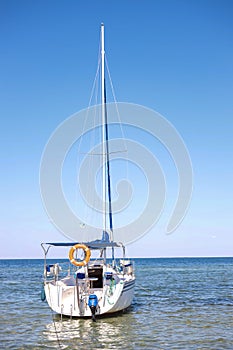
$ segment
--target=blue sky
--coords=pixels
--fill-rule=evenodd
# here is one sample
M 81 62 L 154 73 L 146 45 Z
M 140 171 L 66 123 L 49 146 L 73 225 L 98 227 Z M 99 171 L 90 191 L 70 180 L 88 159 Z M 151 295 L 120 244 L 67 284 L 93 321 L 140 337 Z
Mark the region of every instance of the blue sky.
M 192 160 L 194 175 L 194 187 L 192 201 L 188 212 L 179 228 L 171 235 L 165 235 L 165 227 L 172 208 L 175 190 L 171 179 L 174 171 L 171 166 L 166 169 L 168 181 L 168 198 L 163 215 L 153 230 L 140 240 L 128 246 L 128 253 L 132 256 L 231 256 L 233 247 L 233 220 L 232 215 L 233 179 L 233 97 L 233 1 L 184 1 L 180 0 L 110 1 L 23 1 L 0 0 L 0 10 L 1 62 L 0 66 L 1 166 L 1 182 L 0 257 L 5 258 L 26 258 L 41 257 L 40 241 L 63 241 L 63 236 L 52 226 L 45 212 L 41 201 L 39 185 L 39 169 L 41 156 L 45 145 L 52 132 L 61 122 L 74 113 L 87 107 L 96 70 L 100 23 L 104 21 L 106 30 L 106 47 L 108 62 L 118 101 L 137 103 L 156 110 L 172 123 L 184 139 Z

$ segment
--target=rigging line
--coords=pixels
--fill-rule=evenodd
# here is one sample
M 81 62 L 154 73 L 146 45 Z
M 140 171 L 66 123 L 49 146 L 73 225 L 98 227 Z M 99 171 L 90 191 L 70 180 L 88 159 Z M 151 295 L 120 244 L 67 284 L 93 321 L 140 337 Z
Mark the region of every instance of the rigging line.
M 98 80 L 100 73 L 99 75 L 100 65 L 100 60 L 99 58 L 97 73 L 95 81 L 95 96 L 93 96 L 94 109 L 93 118 L 94 125 L 93 130 L 91 130 L 89 147 L 92 148 L 94 147 L 98 138 L 96 134 L 96 130 L 98 115 L 97 103 L 99 91 Z M 95 223 L 96 219 L 96 211 L 94 211 L 87 205 L 85 205 L 85 218 L 91 223 Z M 88 161 L 87 184 L 91 182 L 90 181 L 94 159 L 92 157 L 92 159 Z M 90 197 L 92 190 L 90 186 L 88 186 L 87 189 L 88 198 L 91 198 Z M 96 197 L 94 194 L 94 200 L 91 207 L 95 208 L 96 206 Z
M 105 53 L 105 61 L 108 75 L 111 88 L 114 101 L 116 109 L 117 115 L 119 122 L 120 129 L 122 136 L 124 148 L 126 148 L 126 152 L 128 152 L 126 143 L 125 139 L 126 140 L 125 134 L 122 125 L 122 123 L 118 107 L 116 97 L 110 72 L 107 60 L 107 57 Z M 126 178 L 128 182 L 129 176 L 129 162 L 126 162 Z M 129 196 L 129 187 L 127 191 L 128 193 Z
M 106 55 L 105 54 L 105 59 L 107 71 L 109 79 L 112 92 L 113 98 L 116 108 L 116 110 L 119 122 L 120 129 L 122 134 L 123 141 L 125 148 L 127 148 L 126 145 L 125 140 L 124 142 L 125 138 L 125 135 L 123 129 L 121 120 L 119 110 L 117 104 L 116 96 L 115 93 L 112 80 L 111 77 L 110 71 L 109 69 Z
M 91 135 L 90 142 L 89 146 L 94 147 L 96 143 L 97 140 L 98 142 L 98 135 L 95 131 L 98 125 L 98 117 L 99 119 L 98 110 L 99 112 L 98 106 L 98 102 L 100 87 L 100 76 L 101 54 L 101 39 L 99 42 L 99 48 L 98 65 L 94 82 L 92 91 L 92 95 L 90 99 L 89 106 L 91 105 L 91 101 L 93 100 L 94 106 L 94 126 L 92 132 L 91 130 Z M 90 207 L 86 206 L 85 207 L 85 216 L 86 214 L 88 221 L 90 218 L 93 223 L 97 220 L 97 211 L 90 208 Z M 93 160 L 91 163 L 91 160 L 88 164 L 88 168 L 87 183 L 91 183 L 89 182 L 92 172 Z M 92 207 L 95 208 L 97 203 L 97 199 L 95 195 L 94 196 L 94 200 L 92 204 Z M 91 189 L 89 185 L 88 189 L 89 193 L 89 199 L 92 190 Z
M 100 66 L 101 58 L 101 51 L 100 40 L 99 42 L 98 59 L 96 74 L 94 80 L 91 92 L 91 95 L 89 101 L 88 107 L 92 106 L 91 105 L 91 102 L 94 95 L 94 90 L 95 92 L 97 84 L 96 82 L 99 75 Z
M 100 58 L 99 56 L 98 61 L 97 69 L 96 73 L 92 88 L 91 93 L 91 95 L 89 101 L 88 107 L 92 106 L 91 105 L 91 102 L 93 98 L 95 89 L 96 89 L 96 83 L 99 72 L 100 66 Z
M 86 123 L 89 111 L 90 105 L 91 107 L 91 102 L 93 98 L 94 92 L 96 88 L 96 82 L 99 74 L 100 64 L 100 58 L 101 60 L 100 53 L 100 48 L 99 51 L 98 61 L 96 73 L 93 84 L 91 92 L 91 94 L 86 112 L 85 120 L 83 124 L 82 134 L 83 136 L 83 132 L 85 129 Z M 79 146 L 78 150 L 79 150 L 81 142 L 80 141 Z
M 92 151 L 98 141 L 98 135 L 97 130 L 99 114 L 99 110 L 97 106 L 97 102 L 99 94 L 99 83 L 96 79 L 95 95 L 95 99 L 93 102 L 95 103 L 94 108 L 94 112 L 93 121 L 94 123 L 93 130 L 91 130 L 89 146 L 90 151 L 86 154 L 89 158 L 89 154 L 95 154 Z M 94 224 L 95 227 L 96 225 L 97 215 L 97 211 L 93 209 L 96 208 L 97 202 L 97 200 L 96 195 L 92 196 L 93 188 L 90 186 L 87 187 L 88 198 L 93 198 L 92 205 L 91 207 L 88 205 L 85 206 L 86 210 L 85 211 L 87 219 L 90 223 Z M 90 183 L 90 180 L 93 173 L 94 159 L 95 158 L 91 158 L 88 162 L 87 180 L 87 184 Z M 99 75 L 98 73 L 98 79 L 99 77 L 100 73 Z M 92 237 L 89 238 L 92 239 Z
M 100 52 L 99 54 L 97 68 L 97 69 L 95 77 L 92 88 L 91 95 L 88 105 L 88 107 L 86 111 L 85 120 L 83 124 L 82 134 L 80 134 L 83 135 L 85 128 L 88 115 L 90 106 L 91 106 L 91 102 L 93 98 L 94 94 L 94 91 L 97 90 L 96 87 L 97 86 L 96 82 L 99 74 L 100 64 Z M 81 144 L 81 139 L 79 144 L 78 151 L 79 152 Z M 82 136 L 81 135 L 81 137 L 82 140 Z
M 89 110 L 92 100 L 95 102 L 97 101 L 98 91 L 98 84 L 97 82 L 99 74 L 100 66 L 100 58 L 101 60 L 100 51 L 100 43 L 99 45 L 99 50 L 97 67 L 95 76 L 92 87 L 91 94 L 88 105 L 88 109 L 86 111 L 85 120 L 84 120 L 82 132 L 80 141 L 78 145 L 78 147 L 77 154 L 81 154 L 80 149 L 81 149 L 81 145 L 83 141 L 83 136 L 88 116 Z M 79 177 L 77 175 L 77 181 L 75 195 L 75 206 L 77 211 L 78 209 L 77 205 L 78 201 L 78 193 L 79 183 L 78 179 Z M 79 157 L 77 157 L 76 168 L 76 174 L 80 173 L 79 172 L 79 165 L 80 161 Z M 91 143 L 94 144 L 94 142 L 93 137 L 94 139 L 93 133 L 91 133 Z M 96 107 L 95 107 L 94 108 L 94 122 L 96 118 Z M 84 216 L 89 214 L 87 212 L 87 207 Z M 88 180 L 90 176 L 90 173 L 88 170 Z M 89 164 L 89 171 L 91 167 L 91 164 Z M 95 106 L 98 103 L 94 103 L 94 107 Z M 95 127 L 97 125 L 94 125 L 94 129 Z M 95 94 L 95 99 L 94 97 Z

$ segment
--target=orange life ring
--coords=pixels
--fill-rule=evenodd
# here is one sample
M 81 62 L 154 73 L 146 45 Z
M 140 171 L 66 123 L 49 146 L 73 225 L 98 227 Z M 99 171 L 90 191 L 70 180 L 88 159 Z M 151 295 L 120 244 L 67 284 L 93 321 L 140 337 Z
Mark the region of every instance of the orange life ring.
M 90 259 L 91 253 L 90 249 L 85 245 L 83 244 L 77 244 L 73 246 L 72 246 L 69 252 L 69 259 L 72 264 L 76 266 L 86 266 Z M 85 256 L 84 260 L 80 261 L 76 261 L 74 257 L 74 252 L 78 249 L 83 249 Z

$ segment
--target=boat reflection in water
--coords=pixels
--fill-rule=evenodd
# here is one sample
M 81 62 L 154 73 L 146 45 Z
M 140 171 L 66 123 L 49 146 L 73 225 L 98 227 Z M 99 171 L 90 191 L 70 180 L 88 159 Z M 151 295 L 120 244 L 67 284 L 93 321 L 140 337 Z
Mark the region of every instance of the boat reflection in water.
M 47 324 L 44 334 L 45 340 L 50 349 L 53 345 L 56 349 L 59 341 L 60 348 L 77 348 L 87 349 L 85 348 L 92 349 L 100 348 L 115 349 L 124 348 L 124 345 L 129 334 L 135 334 L 136 338 L 136 327 L 137 323 L 133 312 L 131 313 L 120 313 L 118 318 L 110 317 L 99 318 L 97 323 L 90 322 L 88 319 L 70 319 L 65 316 L 61 322 L 59 315 L 55 316 L 54 322 Z

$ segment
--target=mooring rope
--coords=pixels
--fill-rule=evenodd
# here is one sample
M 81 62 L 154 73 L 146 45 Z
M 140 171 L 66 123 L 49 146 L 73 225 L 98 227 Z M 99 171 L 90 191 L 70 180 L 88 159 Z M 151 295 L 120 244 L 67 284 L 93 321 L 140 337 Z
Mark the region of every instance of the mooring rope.
M 57 341 L 58 345 L 58 348 L 61 349 L 62 349 L 61 341 L 60 341 L 57 329 L 55 320 L 55 316 L 51 307 L 50 309 L 52 316 L 53 324 L 55 331 Z M 49 297 L 50 301 L 50 305 L 52 304 L 51 302 L 50 287 L 48 283 Z
M 57 341 L 58 345 L 58 348 L 61 349 L 62 349 L 61 341 L 60 340 L 58 334 L 57 328 L 56 327 L 55 316 L 52 311 L 51 309 L 52 315 L 53 323 L 55 331 Z
M 138 288 L 148 292 L 150 292 L 152 291 L 148 289 L 143 287 L 140 285 L 139 284 Z

